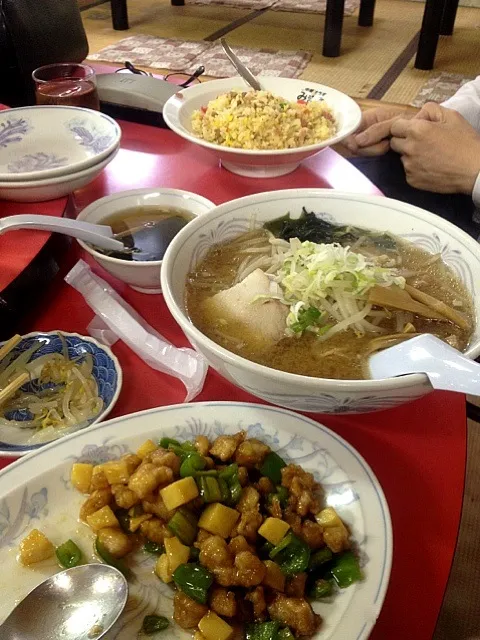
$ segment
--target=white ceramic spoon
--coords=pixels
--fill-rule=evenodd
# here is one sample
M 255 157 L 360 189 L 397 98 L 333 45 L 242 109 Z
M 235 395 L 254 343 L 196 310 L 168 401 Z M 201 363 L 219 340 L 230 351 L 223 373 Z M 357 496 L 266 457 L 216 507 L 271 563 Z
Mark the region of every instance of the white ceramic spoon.
M 372 379 L 381 379 L 415 373 L 425 373 L 428 377 L 433 388 L 454 391 L 474 395 L 480 395 L 480 364 L 467 358 L 458 351 L 433 335 L 425 334 L 410 339 L 372 355 L 368 361 Z
M 63 218 L 58 218 L 45 215 L 29 214 L 0 218 L 0 234 L 13 230 L 24 229 L 28 229 L 41 230 L 60 233 L 66 235 L 77 238 L 103 249 L 117 251 L 122 251 L 126 248 L 123 243 L 113 237 L 113 232 L 110 226 L 94 224 L 88 222 Z

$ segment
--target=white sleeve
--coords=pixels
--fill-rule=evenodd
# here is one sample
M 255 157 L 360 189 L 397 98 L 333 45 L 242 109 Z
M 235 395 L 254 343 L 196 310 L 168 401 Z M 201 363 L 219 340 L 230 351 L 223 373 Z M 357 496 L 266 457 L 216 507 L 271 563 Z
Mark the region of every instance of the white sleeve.
M 472 198 L 475 205 L 478 210 L 480 210 L 480 173 L 479 173 L 476 180 L 472 193 Z
M 450 98 L 441 104 L 445 107 L 455 110 L 461 114 L 477 131 L 480 131 L 480 75 L 476 79 L 469 82 L 464 85 Z

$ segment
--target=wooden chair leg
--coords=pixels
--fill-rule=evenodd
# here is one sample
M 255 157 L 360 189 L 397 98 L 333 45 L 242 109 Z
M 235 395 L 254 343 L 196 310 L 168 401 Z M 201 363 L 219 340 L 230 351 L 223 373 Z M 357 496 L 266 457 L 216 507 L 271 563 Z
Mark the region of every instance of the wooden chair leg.
M 452 35 L 454 30 L 454 26 L 459 2 L 459 0 L 446 0 L 443 12 L 442 20 L 440 28 L 440 35 Z
M 345 0 L 327 0 L 326 9 L 323 46 L 323 55 L 327 57 L 338 57 L 340 53 L 344 11 Z
M 418 69 L 425 70 L 431 70 L 434 65 L 435 58 L 439 37 L 445 1 L 439 0 L 426 0 L 416 58 L 414 66 Z
M 111 7 L 112 21 L 113 29 L 118 30 L 125 30 L 129 29 L 128 16 L 127 4 L 127 0 L 111 0 Z
M 358 23 L 359 26 L 369 27 L 373 25 L 374 13 L 376 0 L 361 0 L 359 12 Z

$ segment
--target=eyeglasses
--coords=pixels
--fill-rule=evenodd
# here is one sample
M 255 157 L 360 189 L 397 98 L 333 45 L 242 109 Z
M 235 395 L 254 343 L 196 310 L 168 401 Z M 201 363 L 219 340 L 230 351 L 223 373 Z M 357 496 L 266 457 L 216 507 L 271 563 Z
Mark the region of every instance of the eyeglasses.
M 168 74 L 163 77 L 164 80 L 185 88 L 191 85 L 200 83 L 200 77 L 205 71 L 204 66 L 199 66 L 192 75 L 173 72 Z M 123 68 L 117 69 L 114 73 L 130 73 L 138 75 L 143 75 L 153 77 L 153 74 L 137 68 L 130 62 L 126 61 Z

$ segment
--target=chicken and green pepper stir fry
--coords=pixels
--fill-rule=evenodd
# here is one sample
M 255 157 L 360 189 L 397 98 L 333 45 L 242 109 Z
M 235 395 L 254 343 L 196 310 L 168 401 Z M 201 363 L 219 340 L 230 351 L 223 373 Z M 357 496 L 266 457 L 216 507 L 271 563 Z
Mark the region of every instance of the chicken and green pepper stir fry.
M 247 640 L 287 640 L 314 635 L 321 627 L 322 619 L 312 609 L 311 602 L 334 596 L 336 591 L 362 579 L 362 573 L 351 547 L 350 533 L 334 509 L 323 505 L 322 490 L 311 474 L 284 460 L 259 440 L 246 438 L 245 431 L 232 435 L 221 435 L 212 442 L 199 435 L 194 442 L 181 442 L 163 437 L 158 444 L 149 439 L 133 454 L 96 466 L 80 463 L 72 465 L 71 482 L 81 492 L 90 494 L 81 508 L 80 517 L 96 534 L 95 550 L 103 560 L 130 574 L 124 557 L 140 547 L 156 556 L 154 570 L 159 579 L 175 588 L 173 620 L 181 627 L 194 632 L 194 640 L 227 640 L 240 631 Z M 75 543 L 69 540 L 55 550 L 62 566 L 72 566 L 81 561 Z M 169 624 L 165 618 L 150 615 L 144 621 L 144 633 L 161 631 Z M 33 548 L 25 544 L 21 551 L 21 558 L 26 565 Z

